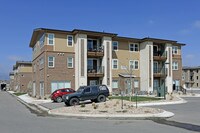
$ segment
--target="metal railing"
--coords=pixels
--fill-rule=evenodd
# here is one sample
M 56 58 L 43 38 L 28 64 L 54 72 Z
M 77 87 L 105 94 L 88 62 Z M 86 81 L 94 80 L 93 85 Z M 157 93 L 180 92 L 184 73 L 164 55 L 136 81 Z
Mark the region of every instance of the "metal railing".
M 87 66 L 87 72 L 90 73 L 104 73 L 104 66 Z

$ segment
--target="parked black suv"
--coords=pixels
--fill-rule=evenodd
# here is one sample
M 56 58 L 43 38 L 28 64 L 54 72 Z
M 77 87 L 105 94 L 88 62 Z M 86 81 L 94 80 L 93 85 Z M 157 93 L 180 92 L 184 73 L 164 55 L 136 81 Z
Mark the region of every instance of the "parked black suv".
M 70 105 L 70 106 L 79 104 L 79 101 L 91 100 L 93 102 L 104 102 L 106 101 L 106 97 L 110 96 L 109 95 L 109 91 L 106 85 L 96 85 L 94 86 L 81 86 L 75 93 L 66 95 L 63 96 L 63 101 L 64 101 L 66 105 Z

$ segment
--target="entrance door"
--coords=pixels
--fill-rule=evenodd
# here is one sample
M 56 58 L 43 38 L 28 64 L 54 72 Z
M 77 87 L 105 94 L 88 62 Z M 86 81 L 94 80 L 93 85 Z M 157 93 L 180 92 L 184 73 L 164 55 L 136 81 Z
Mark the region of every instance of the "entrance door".
M 41 98 L 44 97 L 44 82 L 40 82 L 40 94 Z

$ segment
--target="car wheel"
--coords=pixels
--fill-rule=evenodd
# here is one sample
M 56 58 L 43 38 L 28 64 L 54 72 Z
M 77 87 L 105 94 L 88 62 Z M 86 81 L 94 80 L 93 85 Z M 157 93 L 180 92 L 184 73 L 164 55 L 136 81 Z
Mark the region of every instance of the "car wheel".
M 77 98 L 71 98 L 69 102 L 70 106 L 78 105 L 79 103 L 79 99 Z
M 105 95 L 99 95 L 97 99 L 98 102 L 105 102 L 106 100 L 106 99 Z
M 67 102 L 64 103 L 66 104 L 64 105 L 69 106 L 69 103 Z
M 56 100 L 56 102 L 61 103 L 62 102 L 62 98 L 61 97 L 57 97 Z

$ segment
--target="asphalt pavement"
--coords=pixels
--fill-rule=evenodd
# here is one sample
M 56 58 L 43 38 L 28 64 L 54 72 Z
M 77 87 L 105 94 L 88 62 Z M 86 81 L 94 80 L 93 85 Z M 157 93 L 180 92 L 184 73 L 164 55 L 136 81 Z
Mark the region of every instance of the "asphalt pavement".
M 57 132 L 78 133 L 78 132 L 85 133 L 100 133 L 104 132 L 115 133 L 134 133 L 132 132 L 141 133 L 161 133 L 159 132 L 166 133 L 172 132 L 179 133 L 186 133 L 195 131 L 200 132 L 199 124 L 197 119 L 192 120 L 196 114 L 200 112 L 199 108 L 194 108 L 193 111 L 189 115 L 191 115 L 191 120 L 187 121 L 188 116 L 184 119 L 185 115 L 180 114 L 176 117 L 170 119 L 169 123 L 166 122 L 166 120 L 119 120 L 94 119 L 87 119 L 69 118 L 42 116 L 40 116 L 32 112 L 25 106 L 16 99 L 17 98 L 12 96 L 6 92 L 0 92 L 0 132 L 5 133 L 53 133 Z M 175 107 L 168 107 L 177 112 L 190 112 L 190 110 L 186 107 L 190 105 L 187 105 L 180 108 L 176 104 Z M 199 99 L 191 99 L 191 104 L 195 104 L 195 105 L 200 107 Z M 178 122 L 173 126 L 171 120 L 181 120 L 183 123 L 182 124 Z M 192 123 L 189 128 L 184 128 L 186 121 Z M 165 108 L 165 106 L 162 107 Z M 189 101 L 190 103 L 190 98 Z M 194 106 L 189 106 L 192 107 Z

